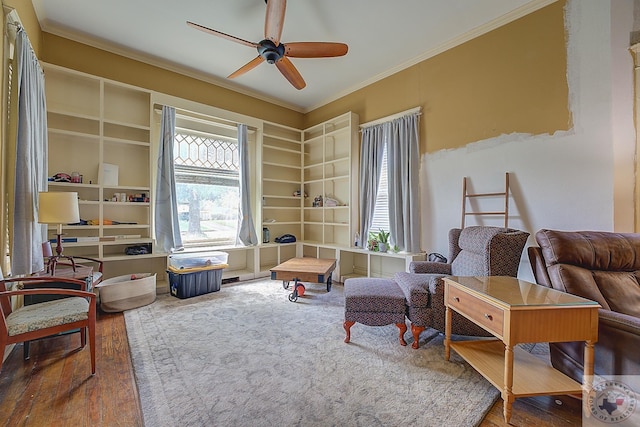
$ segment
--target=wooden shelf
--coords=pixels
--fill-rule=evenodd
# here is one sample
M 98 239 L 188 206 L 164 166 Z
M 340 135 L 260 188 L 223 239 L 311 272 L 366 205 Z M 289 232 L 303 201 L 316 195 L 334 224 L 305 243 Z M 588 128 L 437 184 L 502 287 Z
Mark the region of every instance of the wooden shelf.
M 520 397 L 544 395 L 582 394 L 581 385 L 554 368 L 543 360 L 515 346 L 514 351 L 514 358 L 513 393 L 515 397 Z M 502 391 L 504 380 L 504 367 L 505 363 L 504 354 L 505 347 L 501 340 L 456 341 L 451 343 L 451 347 L 473 367 L 497 388 Z
M 304 212 L 304 241 L 318 241 L 324 245 L 333 245 L 347 248 L 352 244 L 354 226 L 358 223 L 357 211 L 353 206 L 357 206 L 358 184 L 358 116 L 353 113 L 347 113 L 307 129 L 303 132 L 304 160 L 303 174 L 304 190 L 308 197 L 305 201 Z M 333 207 L 311 207 L 314 198 L 321 195 L 325 199 L 329 197 L 336 199 L 342 205 Z M 311 211 L 318 208 L 317 213 Z
M 151 91 L 50 64 L 44 64 L 49 124 L 49 148 L 48 169 L 52 174 L 78 172 L 83 176 L 83 183 L 48 183 L 49 190 L 78 192 L 80 217 L 85 220 L 96 220 L 97 226 L 68 226 L 63 228 L 68 234 L 99 239 L 117 234 L 137 236 L 135 238 L 110 241 L 99 240 L 64 244 L 67 255 L 89 256 L 108 262 L 105 266 L 105 279 L 136 269 L 158 273 L 158 281 L 163 283 L 166 266 L 165 254 L 154 252 L 150 226 L 152 202 L 111 202 L 114 193 L 144 193 L 152 199 L 151 188 Z M 118 185 L 105 185 L 100 182 L 99 166 L 104 163 L 119 165 Z M 152 244 L 152 254 L 129 256 L 122 253 L 125 247 L 139 244 Z M 106 219 L 137 224 L 104 225 Z
M 302 131 L 272 123 L 265 123 L 262 150 L 261 168 L 262 172 L 262 198 L 261 221 L 263 228 L 269 228 L 272 239 L 279 235 L 291 234 L 300 239 L 302 230 L 302 205 L 304 198 L 293 196 L 294 192 L 302 190 L 301 176 L 302 172 Z M 260 275 L 266 271 L 264 265 L 271 265 L 272 259 L 265 261 L 263 257 L 259 257 L 261 263 L 258 268 Z

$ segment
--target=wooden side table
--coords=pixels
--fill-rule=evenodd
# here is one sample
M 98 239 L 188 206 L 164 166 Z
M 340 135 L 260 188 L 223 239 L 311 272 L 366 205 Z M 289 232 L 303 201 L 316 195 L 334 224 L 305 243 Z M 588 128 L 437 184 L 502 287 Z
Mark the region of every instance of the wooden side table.
M 559 394 L 573 394 L 589 391 L 592 383 L 593 371 L 594 344 L 598 336 L 598 311 L 600 305 L 592 301 L 515 278 L 502 276 L 483 277 L 445 277 L 445 359 L 449 360 L 451 347 L 500 391 L 504 404 L 504 418 L 508 424 L 511 414 L 513 401 L 518 397 Z M 578 383 L 535 356 L 515 346 L 520 343 L 561 342 L 566 341 L 586 341 L 583 385 Z M 484 339 L 451 342 L 452 309 L 456 311 L 494 335 L 497 339 Z

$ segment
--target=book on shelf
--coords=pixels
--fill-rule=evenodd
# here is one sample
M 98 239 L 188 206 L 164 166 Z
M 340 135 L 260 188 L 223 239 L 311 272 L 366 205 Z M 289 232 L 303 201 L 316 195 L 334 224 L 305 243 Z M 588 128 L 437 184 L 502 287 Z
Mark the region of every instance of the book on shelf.
M 106 236 L 100 237 L 100 241 L 106 242 L 111 241 L 121 240 L 134 239 L 140 239 L 142 236 L 138 234 L 134 234 L 136 235 L 122 235 Z
M 97 242 L 99 241 L 99 237 L 95 236 L 82 236 L 78 237 L 62 237 L 61 239 L 62 243 L 74 243 L 93 242 Z M 57 243 L 57 239 L 55 238 L 50 240 L 51 243 Z
M 105 186 L 118 186 L 118 178 L 119 166 L 114 164 L 105 163 L 101 163 L 99 169 L 99 181 Z

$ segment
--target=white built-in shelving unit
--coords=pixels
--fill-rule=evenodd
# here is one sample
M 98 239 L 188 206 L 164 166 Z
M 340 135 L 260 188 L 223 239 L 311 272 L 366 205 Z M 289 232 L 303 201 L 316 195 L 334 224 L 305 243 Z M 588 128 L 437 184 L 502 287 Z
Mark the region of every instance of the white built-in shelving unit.
M 65 237 L 77 237 L 77 242 L 64 243 L 65 254 L 95 257 L 105 262 L 105 277 L 138 272 L 154 272 L 159 275 L 158 288 L 166 287 L 166 255 L 155 248 L 152 229 L 153 191 L 151 167 L 154 163 L 151 136 L 153 125 L 152 92 L 128 85 L 49 64 L 44 64 L 48 119 L 49 149 L 48 174 L 78 172 L 82 177 L 82 183 L 49 182 L 49 191 L 74 191 L 78 193 L 81 219 L 92 221 L 93 225 L 64 226 Z M 269 228 L 270 241 L 249 247 L 215 248 L 229 253 L 228 266 L 223 273 L 223 279 L 247 279 L 269 276 L 271 268 L 286 260 L 298 256 L 334 258 L 339 262 L 333 277 L 337 282 L 355 276 L 390 277 L 397 271 L 405 271 L 412 259 L 424 259 L 424 254 L 401 254 L 369 252 L 353 245 L 358 223 L 358 181 L 359 149 L 358 116 L 350 112 L 303 130 L 263 121 L 256 142 L 256 177 L 260 184 L 257 196 L 261 203 L 257 216 L 257 233 L 262 238 L 262 228 Z M 118 166 L 118 183 L 106 183 L 101 170 L 103 163 Z M 153 252 L 146 255 L 124 255 L 127 246 L 150 244 Z M 114 195 L 145 195 L 147 201 L 114 201 Z M 285 234 L 296 235 L 297 243 L 275 244 L 274 239 Z M 313 204 L 316 196 L 322 196 L 323 205 Z M 50 237 L 56 237 L 52 227 Z

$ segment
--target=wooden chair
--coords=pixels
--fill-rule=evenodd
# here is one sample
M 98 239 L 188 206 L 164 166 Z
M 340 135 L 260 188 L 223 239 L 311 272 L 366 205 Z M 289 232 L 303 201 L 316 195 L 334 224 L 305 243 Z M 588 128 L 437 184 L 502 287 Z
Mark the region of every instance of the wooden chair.
M 63 332 L 79 329 L 82 349 L 86 344 L 86 333 L 88 328 L 91 359 L 91 371 L 92 375 L 96 373 L 95 357 L 96 294 L 80 290 L 54 288 L 63 284 L 72 284 L 84 286 L 84 282 L 79 280 L 53 277 L 27 277 L 7 279 L 0 282 L 0 371 L 6 345 L 33 340 L 50 336 Z M 44 295 L 48 297 L 48 301 L 32 304 L 13 310 L 11 306 L 11 296 L 36 297 Z M 23 289 L 7 291 L 6 283 L 21 282 L 26 286 L 32 286 L 37 283 L 41 288 Z

